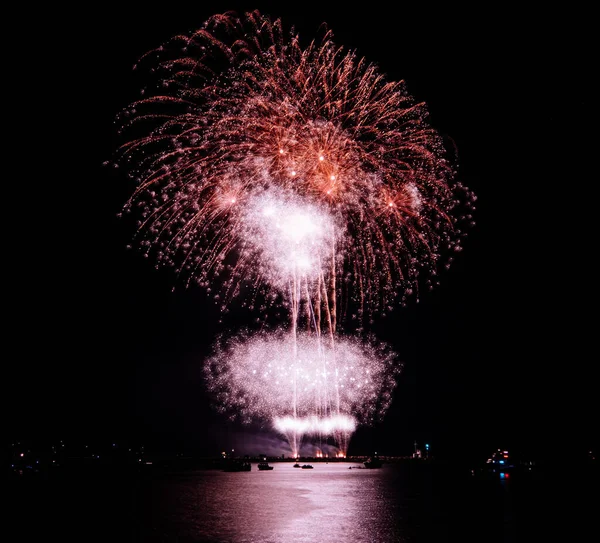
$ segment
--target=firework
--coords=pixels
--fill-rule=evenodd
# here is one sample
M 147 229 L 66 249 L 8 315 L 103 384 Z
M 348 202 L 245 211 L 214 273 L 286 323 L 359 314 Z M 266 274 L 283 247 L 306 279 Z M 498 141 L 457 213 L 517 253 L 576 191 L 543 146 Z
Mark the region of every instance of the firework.
M 454 180 L 454 171 L 440 135 L 428 124 L 426 106 L 410 97 L 403 82 L 388 82 L 375 66 L 334 43 L 330 32 L 303 47 L 294 31 L 284 31 L 282 23 L 253 12 L 239 18 L 231 14 L 212 16 L 199 30 L 187 36 L 177 36 L 159 48 L 146 54 L 137 65 L 149 82 L 142 97 L 119 116 L 124 143 L 119 149 L 119 159 L 139 185 L 124 210 L 140 209 L 138 241 L 147 253 L 154 252 L 159 262 L 173 265 L 187 278 L 207 287 L 217 282 L 223 286 L 225 302 L 240 292 L 242 282 L 251 285 L 243 292 L 266 294 L 282 285 L 254 261 L 255 246 L 247 243 L 242 223 L 259 190 L 277 190 L 297 196 L 314 209 L 325 210 L 335 228 L 327 257 L 320 254 L 322 278 L 334 330 L 342 316 L 362 322 L 364 316 L 385 312 L 398 294 L 402 300 L 417 290 L 419 276 L 429 285 L 439 266 L 441 252 L 459 251 L 464 221 L 470 221 L 471 193 Z
M 329 341 L 321 341 L 315 334 L 299 333 L 295 338 L 286 330 L 252 335 L 243 333 L 236 337 L 224 336 L 214 354 L 205 363 L 205 376 L 221 410 L 242 421 L 269 420 L 277 430 L 288 436 L 293 453 L 297 454 L 303 435 L 333 436 L 344 453 L 356 424 L 370 424 L 382 417 L 390 404 L 396 375 L 400 368 L 395 355 L 385 344 L 338 337 L 333 348 Z
M 304 435 L 334 439 L 344 455 L 357 424 L 369 424 L 386 412 L 400 366 L 390 349 L 371 338 L 361 340 L 340 335 L 341 321 L 363 334 L 365 323 L 392 308 L 396 297 L 403 303 L 423 285 L 432 288 L 439 266 L 452 262 L 452 253 L 460 250 L 466 224 L 472 223 L 475 196 L 455 180 L 455 167 L 442 138 L 428 123 L 426 105 L 413 99 L 402 82 L 388 81 L 376 66 L 334 43 L 331 31 L 304 46 L 293 30 L 285 31 L 282 22 L 251 12 L 241 17 L 231 14 L 212 16 L 197 32 L 177 37 L 143 56 L 137 66 L 148 83 L 141 97 L 119 115 L 121 137 L 117 163 L 125 167 L 138 186 L 123 210 L 138 217 L 137 241 L 148 256 L 153 252 L 159 263 L 173 265 L 188 284 L 193 281 L 212 291 L 214 284 L 224 312 L 234 296 L 248 294 L 243 303 L 264 310 L 270 303 L 281 304 L 290 312 L 290 329 L 223 337 L 205 366 L 205 376 L 221 410 L 243 421 L 267 420 L 288 438 L 293 454 L 297 455 Z
M 252 261 L 254 272 L 266 276 L 269 284 L 282 290 L 287 289 L 291 278 L 314 282 L 328 270 L 332 247 L 335 242 L 336 229 L 327 209 L 308 204 L 294 194 L 281 194 L 277 191 L 270 189 L 249 198 L 243 210 L 239 236 L 246 249 L 244 253 L 253 255 Z

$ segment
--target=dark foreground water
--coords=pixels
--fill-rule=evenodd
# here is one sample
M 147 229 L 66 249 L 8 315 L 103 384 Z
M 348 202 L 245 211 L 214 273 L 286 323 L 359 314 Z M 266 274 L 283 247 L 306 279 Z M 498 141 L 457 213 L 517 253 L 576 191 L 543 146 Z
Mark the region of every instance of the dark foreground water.
M 501 542 L 554 540 L 559 534 L 562 541 L 597 541 L 597 489 L 584 472 L 568 479 L 564 472 L 487 477 L 474 477 L 463 471 L 433 465 L 389 464 L 378 470 L 355 469 L 358 463 L 316 463 L 313 470 L 294 469 L 290 463 L 275 463 L 272 471 L 259 472 L 254 464 L 251 472 L 229 473 L 213 470 L 178 473 L 81 473 L 43 479 L 9 481 L 9 526 L 5 526 L 7 541 L 206 542 L 255 543 L 316 542 L 380 543 L 397 542 Z

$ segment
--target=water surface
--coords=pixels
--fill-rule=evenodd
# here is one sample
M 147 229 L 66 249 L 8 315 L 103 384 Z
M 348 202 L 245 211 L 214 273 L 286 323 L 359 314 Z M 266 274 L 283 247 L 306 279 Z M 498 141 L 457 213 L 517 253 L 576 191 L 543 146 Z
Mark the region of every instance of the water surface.
M 143 542 L 154 543 L 315 543 L 472 542 L 483 543 L 551 540 L 559 524 L 568 527 L 568 540 L 579 540 L 576 534 L 595 529 L 593 499 L 586 498 L 592 484 L 587 476 L 581 476 L 576 485 L 565 487 L 560 476 L 546 477 L 479 478 L 452 467 L 410 462 L 384 465 L 381 469 L 368 470 L 355 463 L 315 463 L 312 470 L 299 469 L 287 462 L 275 462 L 273 471 L 258 471 L 255 463 L 251 472 L 229 473 L 213 469 L 177 473 L 154 470 L 143 473 L 99 473 L 79 472 L 34 481 L 9 481 L 11 541 Z

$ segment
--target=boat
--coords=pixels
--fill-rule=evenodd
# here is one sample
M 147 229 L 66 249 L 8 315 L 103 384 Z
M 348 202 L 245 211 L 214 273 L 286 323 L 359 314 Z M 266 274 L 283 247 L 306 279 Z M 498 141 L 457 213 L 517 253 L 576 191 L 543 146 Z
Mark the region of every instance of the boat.
M 383 463 L 377 456 L 373 456 L 363 463 L 365 468 L 368 469 L 374 469 L 381 468 L 383 464 Z
M 260 471 L 267 470 L 272 470 L 274 469 L 272 465 L 271 467 L 267 462 L 261 462 L 259 463 L 258 464 L 258 470 L 262 470 Z
M 486 460 L 486 467 L 489 471 L 496 472 L 505 472 L 513 469 L 515 466 L 511 459 L 508 451 L 499 449 L 491 455 L 491 457 Z
M 236 472 L 251 471 L 251 463 L 247 461 L 233 460 L 225 465 L 223 471 L 228 472 Z
M 471 475 L 479 477 L 490 477 L 503 479 L 507 479 L 513 475 L 520 475 L 531 472 L 535 463 L 533 462 L 525 462 L 521 461 L 515 462 L 507 450 L 499 449 L 492 453 L 487 460 L 477 463 L 471 471 Z
M 292 466 L 295 468 L 301 468 L 302 466 L 298 463 L 297 463 Z
M 301 469 L 313 469 L 313 466 L 309 464 L 306 464 L 301 466 Z

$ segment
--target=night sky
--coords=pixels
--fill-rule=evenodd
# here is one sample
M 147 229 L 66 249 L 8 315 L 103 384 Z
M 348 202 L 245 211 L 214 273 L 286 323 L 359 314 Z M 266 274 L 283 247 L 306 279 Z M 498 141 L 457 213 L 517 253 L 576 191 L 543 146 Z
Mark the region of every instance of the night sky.
M 79 14 L 55 10 L 37 14 L 40 28 L 30 27 L 17 39 L 21 69 L 12 82 L 17 102 L 4 105 L 17 120 L 15 153 L 5 157 L 5 178 L 23 194 L 5 204 L 11 218 L 4 264 L 15 278 L 5 284 L 10 302 L 9 346 L 4 358 L 9 370 L 9 438 L 128 440 L 167 450 L 192 450 L 208 454 L 278 437 L 264 429 L 240 427 L 211 410 L 202 379 L 202 360 L 220 330 L 217 309 L 200 288 L 182 289 L 171 269 L 154 270 L 154 263 L 125 248 L 134 233 L 117 215 L 133 187 L 124 175 L 102 166 L 115 149 L 114 116 L 138 95 L 139 84 L 131 68 L 139 56 L 175 34 L 198 28 L 210 14 L 256 7 L 295 26 L 305 41 L 316 34 L 320 23 L 327 22 L 337 41 L 377 64 L 390 80 L 404 79 L 411 94 L 428 105 L 431 125 L 455 141 L 459 156 L 459 179 L 478 194 L 476 223 L 450 270 L 441 273 L 441 286 L 377 323 L 374 330 L 379 339 L 393 343 L 404 366 L 391 408 L 381 425 L 357 431 L 348 453 L 410 454 L 413 441 L 429 442 L 441 454 L 463 451 L 477 458 L 501 446 L 533 456 L 551 448 L 566 453 L 597 446 L 595 356 L 597 285 L 593 263 L 597 246 L 591 209 L 593 187 L 597 180 L 597 120 L 593 120 L 591 14 L 583 12 L 527 12 L 507 6 L 472 12 L 431 6 L 392 11 L 382 2 L 364 2 L 356 11 L 287 3 L 218 2 L 154 4 L 125 10 L 104 6 Z

